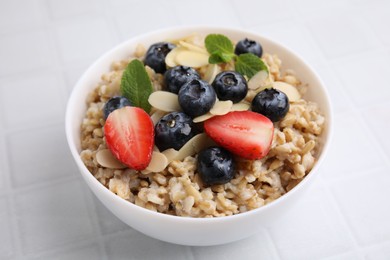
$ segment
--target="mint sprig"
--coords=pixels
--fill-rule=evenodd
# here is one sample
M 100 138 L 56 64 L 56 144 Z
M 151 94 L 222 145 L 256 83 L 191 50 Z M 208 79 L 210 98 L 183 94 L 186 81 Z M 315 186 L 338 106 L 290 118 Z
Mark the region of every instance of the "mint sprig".
M 235 70 L 241 74 L 244 75 L 248 76 L 249 79 L 255 75 L 258 72 L 262 70 L 266 70 L 268 74 L 268 69 L 267 67 L 261 59 L 255 55 L 251 53 L 246 53 L 238 56 L 236 60 L 235 66 Z
M 121 83 L 120 90 L 123 96 L 130 100 L 133 106 L 139 107 L 143 109 L 148 113 L 150 112 L 151 106 L 148 101 L 149 95 L 153 92 L 152 84 L 148 75 L 142 62 L 136 59 L 129 63 L 124 71 L 121 79 Z
M 235 60 L 235 70 L 241 74 L 246 75 L 249 79 L 255 75 L 258 72 L 262 70 L 266 70 L 268 74 L 268 69 L 264 62 L 260 58 L 253 54 L 249 53 L 241 54 L 237 56 L 234 52 L 234 48 L 233 44 L 229 38 L 221 34 L 209 34 L 205 39 L 205 46 L 207 50 L 210 54 L 209 61 L 210 64 L 217 64 L 230 62 L 231 60 Z

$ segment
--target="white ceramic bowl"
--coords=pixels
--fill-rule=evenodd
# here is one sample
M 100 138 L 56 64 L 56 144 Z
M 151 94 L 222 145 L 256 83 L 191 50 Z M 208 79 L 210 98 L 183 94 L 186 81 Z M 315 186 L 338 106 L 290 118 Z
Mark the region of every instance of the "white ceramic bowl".
M 90 66 L 77 83 L 68 102 L 66 113 L 66 130 L 67 140 L 72 154 L 84 179 L 93 192 L 111 212 L 124 222 L 133 228 L 151 237 L 176 244 L 201 246 L 221 244 L 239 240 L 251 235 L 261 228 L 273 222 L 279 216 L 284 215 L 289 208 L 293 207 L 295 202 L 302 198 L 319 172 L 319 168 L 325 157 L 330 141 L 332 130 L 332 114 L 330 100 L 325 86 L 313 69 L 295 53 L 282 45 L 257 34 L 239 29 L 234 29 L 200 26 L 168 29 L 145 34 L 131 39 L 117 46 L 105 54 Z M 305 98 L 317 102 L 326 118 L 326 128 L 322 135 L 320 153 L 317 163 L 306 178 L 292 190 L 272 203 L 258 209 L 232 216 L 215 218 L 193 218 L 173 216 L 154 212 L 135 205 L 114 194 L 97 181 L 85 166 L 80 158 L 80 126 L 86 110 L 86 97 L 96 86 L 102 74 L 108 71 L 111 63 L 128 56 L 133 53 L 137 44 L 141 43 L 146 46 L 162 40 L 179 38 L 195 32 L 205 35 L 212 33 L 221 33 L 236 41 L 246 37 L 257 41 L 261 43 L 265 52 L 278 55 L 283 63 L 283 68 L 289 68 L 294 69 L 302 82 L 310 84 Z

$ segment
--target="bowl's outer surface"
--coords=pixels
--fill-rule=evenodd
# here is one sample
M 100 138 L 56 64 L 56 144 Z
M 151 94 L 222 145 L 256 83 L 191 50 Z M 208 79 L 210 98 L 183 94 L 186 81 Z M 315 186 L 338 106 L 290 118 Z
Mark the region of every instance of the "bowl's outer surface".
M 254 33 L 237 29 L 203 26 L 195 26 L 166 29 L 135 37 L 119 45 L 104 55 L 91 65 L 77 83 L 68 102 L 66 114 L 66 134 L 70 149 L 83 177 L 92 191 L 113 214 L 133 228 L 149 236 L 168 242 L 185 245 L 198 245 L 196 246 L 222 244 L 239 240 L 253 234 L 262 228 L 274 222 L 277 217 L 285 214 L 310 186 L 310 184 L 318 174 L 318 169 L 325 157 L 332 134 L 332 111 L 328 93 L 321 80 L 311 67 L 292 51 L 275 42 Z M 197 32 L 202 35 L 213 33 L 220 33 L 226 35 L 232 40 L 237 41 L 246 37 L 260 42 L 267 53 L 276 54 L 281 58 L 283 69 L 293 69 L 302 82 L 309 85 L 305 98 L 318 103 L 326 118 L 326 128 L 322 136 L 320 153 L 318 161 L 308 176 L 290 192 L 273 202 L 261 208 L 233 216 L 216 218 L 185 218 L 158 213 L 142 208 L 122 199 L 114 194 L 97 181 L 84 165 L 79 155 L 80 151 L 80 126 L 86 110 L 86 97 L 96 86 L 102 74 L 108 71 L 112 62 L 131 56 L 138 42 L 148 46 L 153 43 L 169 39 L 175 39 L 186 36 Z

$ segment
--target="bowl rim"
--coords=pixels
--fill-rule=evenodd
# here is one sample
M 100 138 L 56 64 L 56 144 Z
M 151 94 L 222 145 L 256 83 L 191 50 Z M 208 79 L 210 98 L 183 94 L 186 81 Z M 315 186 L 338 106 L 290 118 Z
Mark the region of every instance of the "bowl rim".
M 168 220 L 194 223 L 231 221 L 249 217 L 256 214 L 270 210 L 274 208 L 306 186 L 306 183 L 312 180 L 318 173 L 319 168 L 328 154 L 329 147 L 333 137 L 333 109 L 329 93 L 322 79 L 309 63 L 297 53 L 288 47 L 277 41 L 252 30 L 248 30 L 237 27 L 211 26 L 204 25 L 193 25 L 189 26 L 176 26 L 163 28 L 134 36 L 118 44 L 106 52 L 93 62 L 83 73 L 80 77 L 72 90 L 67 102 L 65 114 L 65 129 L 68 146 L 81 174 L 93 183 L 99 191 L 108 196 L 124 207 L 128 207 L 132 210 L 136 210 L 147 215 Z M 327 140 L 323 145 L 321 154 L 314 166 L 302 181 L 292 189 L 279 198 L 270 203 L 256 209 L 229 216 L 216 217 L 212 218 L 199 218 L 178 216 L 152 211 L 137 205 L 122 198 L 112 192 L 97 180 L 86 167 L 82 161 L 76 145 L 73 141 L 72 125 L 72 108 L 75 104 L 76 94 L 85 86 L 81 84 L 90 72 L 103 61 L 110 56 L 117 50 L 133 43 L 140 42 L 140 39 L 150 38 L 154 35 L 169 33 L 177 33 L 185 29 L 190 32 L 207 31 L 211 30 L 217 33 L 236 33 L 250 35 L 262 38 L 293 56 L 309 69 L 319 83 L 320 87 L 323 91 L 325 96 L 324 99 L 328 109 L 327 125 Z

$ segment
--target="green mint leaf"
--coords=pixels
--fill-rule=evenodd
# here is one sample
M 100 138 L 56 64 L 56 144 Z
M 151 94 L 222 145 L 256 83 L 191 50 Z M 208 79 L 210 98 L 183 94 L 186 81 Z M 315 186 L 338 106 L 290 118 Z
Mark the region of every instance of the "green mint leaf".
M 230 39 L 225 36 L 221 34 L 209 34 L 205 39 L 205 46 L 207 50 L 211 55 L 210 60 L 209 58 L 209 63 L 215 64 L 216 63 L 221 63 L 228 62 L 234 57 L 235 57 L 233 44 Z M 216 57 L 219 56 L 219 58 Z
M 264 62 L 257 56 L 251 53 L 246 53 L 238 56 L 236 60 L 235 66 L 235 70 L 240 73 L 240 74 L 245 75 L 250 79 L 252 77 L 258 72 L 262 70 L 266 70 L 268 74 L 268 69 Z
M 142 62 L 136 59 L 129 63 L 124 71 L 122 76 L 120 89 L 123 96 L 124 96 L 130 100 L 133 106 L 139 107 L 143 109 L 148 113 L 150 112 L 151 106 L 148 101 L 149 95 L 153 92 L 152 84 L 148 75 Z
M 212 64 L 226 63 L 230 61 L 231 59 L 235 57 L 235 54 L 231 54 L 223 53 L 219 51 L 217 51 L 210 55 L 209 59 L 209 63 Z

